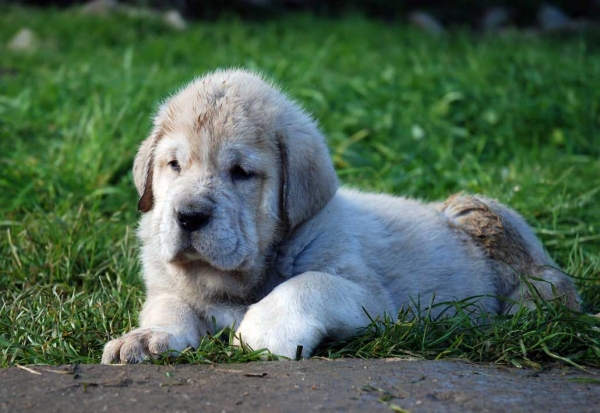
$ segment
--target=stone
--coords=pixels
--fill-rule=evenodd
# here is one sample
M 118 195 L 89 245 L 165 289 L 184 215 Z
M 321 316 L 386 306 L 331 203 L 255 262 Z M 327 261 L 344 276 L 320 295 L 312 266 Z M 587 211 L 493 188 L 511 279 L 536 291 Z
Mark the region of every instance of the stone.
M 179 31 L 183 31 L 188 27 L 187 23 L 178 10 L 171 10 L 163 14 L 163 20 L 167 26 Z
M 37 49 L 39 45 L 39 39 L 35 32 L 28 28 L 22 28 L 9 40 L 7 48 L 14 51 L 29 52 L 33 51 Z
M 428 33 L 435 35 L 439 35 L 443 33 L 444 29 L 443 25 L 433 16 L 427 12 L 419 11 L 415 11 L 409 14 L 409 22 L 414 26 Z
M 484 30 L 492 31 L 496 31 L 501 29 L 505 27 L 509 24 L 510 20 L 510 14 L 506 8 L 497 6 L 489 8 L 485 13 L 483 17 L 481 25 Z
M 549 5 L 545 3 L 540 9 L 537 14 L 538 23 L 539 23 L 542 29 L 551 31 L 552 30 L 562 30 L 572 28 L 573 22 L 562 10 L 554 6 Z
M 148 411 L 259 412 L 304 412 L 308 411 L 373 412 L 499 412 L 522 411 L 589 412 L 598 411 L 600 396 L 598 376 L 600 368 L 586 367 L 584 372 L 568 365 L 538 366 L 518 369 L 499 364 L 486 364 L 445 360 L 432 361 L 408 359 L 349 359 L 327 360 L 313 358 L 305 361 L 287 361 L 218 365 L 106 365 L 35 366 L 0 368 L 0 411 L 44 411 L 65 413 L 87 411 Z
M 97 16 L 107 16 L 117 10 L 119 5 L 116 0 L 93 0 L 83 5 L 81 9 L 82 13 Z

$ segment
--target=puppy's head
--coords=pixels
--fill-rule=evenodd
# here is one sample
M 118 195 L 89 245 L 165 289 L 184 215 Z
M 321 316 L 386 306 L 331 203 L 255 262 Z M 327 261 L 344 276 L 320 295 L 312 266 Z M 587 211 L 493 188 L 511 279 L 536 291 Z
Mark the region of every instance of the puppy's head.
M 173 265 L 205 265 L 224 272 L 244 273 L 264 267 L 267 252 L 285 234 L 321 210 L 337 190 L 337 181 L 324 140 L 313 120 L 279 91 L 254 74 L 239 70 L 215 72 L 193 81 L 161 106 L 155 118 L 153 132 L 143 143 L 135 159 L 133 171 L 135 184 L 140 195 L 138 209 L 145 214 L 140 232 L 145 244 L 151 243 L 153 252 L 160 260 Z

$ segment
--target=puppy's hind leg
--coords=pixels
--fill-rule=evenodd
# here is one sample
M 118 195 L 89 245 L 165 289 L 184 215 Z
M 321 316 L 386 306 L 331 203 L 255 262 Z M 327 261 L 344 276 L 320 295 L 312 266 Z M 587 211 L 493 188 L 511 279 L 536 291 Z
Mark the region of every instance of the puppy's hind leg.
M 513 313 L 519 308 L 511 303 L 515 301 L 534 308 L 532 288 L 542 299 L 550 300 L 559 297 L 565 305 L 576 310 L 580 310 L 580 301 L 571 278 L 561 271 L 553 261 L 545 252 L 541 243 L 535 235 L 532 229 L 519 214 L 494 200 L 478 196 L 458 194 L 451 197 L 437 208 L 446 218 L 449 225 L 468 234 L 474 242 L 493 262 L 498 271 L 498 278 L 496 282 L 497 295 L 508 298 L 503 312 Z

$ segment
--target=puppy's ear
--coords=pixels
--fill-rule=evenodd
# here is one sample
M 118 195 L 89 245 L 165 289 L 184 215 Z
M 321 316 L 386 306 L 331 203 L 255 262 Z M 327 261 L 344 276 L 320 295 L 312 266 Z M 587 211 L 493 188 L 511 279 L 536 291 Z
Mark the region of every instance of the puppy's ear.
M 153 177 L 153 171 L 154 149 L 161 135 L 157 129 L 155 128 L 149 137 L 141 145 L 134 159 L 133 172 L 134 183 L 140 196 L 138 207 L 138 212 L 147 212 L 151 210 L 154 204 L 154 198 L 152 185 Z
M 281 157 L 282 204 L 283 216 L 289 230 L 318 213 L 330 200 L 336 192 L 338 185 L 337 177 L 324 139 L 313 120 L 303 113 L 299 116 L 295 116 L 293 120 L 287 122 L 287 127 L 280 130 L 276 135 Z

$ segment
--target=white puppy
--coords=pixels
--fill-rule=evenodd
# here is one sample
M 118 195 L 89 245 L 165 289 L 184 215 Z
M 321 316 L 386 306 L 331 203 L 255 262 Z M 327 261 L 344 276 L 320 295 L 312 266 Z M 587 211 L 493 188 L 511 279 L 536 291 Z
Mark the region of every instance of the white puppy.
M 395 314 L 406 305 L 425 312 L 433 303 L 450 302 L 478 295 L 477 312 L 495 314 L 515 310 L 514 302 L 527 303 L 530 297 L 522 276 L 527 276 L 544 299 L 560 296 L 567 305 L 577 309 L 580 302 L 570 279 L 557 269 L 530 228 L 518 214 L 490 199 L 457 195 L 443 203 L 427 204 L 414 200 L 339 188 L 324 139 L 313 119 L 278 90 L 255 74 L 240 70 L 224 70 L 196 79 L 160 106 L 150 137 L 143 142 L 134 162 L 134 181 L 140 194 L 139 209 L 142 213 L 138 234 L 142 244 L 141 255 L 147 298 L 140 316 L 140 327 L 105 345 L 102 363 L 134 363 L 153 355 L 197 346 L 202 336 L 213 330 L 213 316 L 218 328 L 236 325 L 238 337 L 255 349 L 266 348 L 277 354 L 294 358 L 298 344 L 309 357 L 324 338 L 345 339 L 369 323 L 369 318 Z M 437 305 L 431 310 L 434 317 L 445 308 Z

